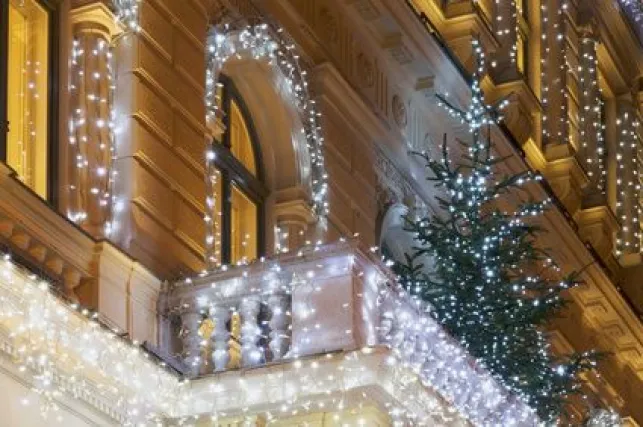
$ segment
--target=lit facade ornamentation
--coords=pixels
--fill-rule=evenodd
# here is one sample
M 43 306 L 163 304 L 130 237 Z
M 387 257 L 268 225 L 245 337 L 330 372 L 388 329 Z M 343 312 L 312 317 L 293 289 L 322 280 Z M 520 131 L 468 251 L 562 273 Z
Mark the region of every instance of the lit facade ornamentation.
M 189 348 L 187 359 L 191 375 L 206 374 L 240 368 L 260 368 L 266 365 L 267 373 L 277 360 L 286 370 L 310 364 L 324 374 L 320 379 L 315 374 L 284 376 L 288 390 L 295 390 L 283 407 L 285 412 L 303 411 L 314 402 L 308 393 L 327 394 L 326 409 L 341 411 L 347 401 L 337 397 L 335 379 L 344 378 L 349 363 L 353 372 L 368 371 L 368 356 L 377 351 L 382 354 L 383 369 L 400 380 L 389 393 L 396 396 L 415 396 L 434 389 L 439 394 L 425 402 L 422 410 L 427 410 L 445 423 L 465 418 L 477 425 L 536 426 L 539 421 L 533 410 L 503 389 L 492 377 L 479 367 L 430 315 L 430 310 L 396 284 L 383 265 L 373 257 L 358 250 L 346 241 L 262 262 L 178 283 L 164 297 L 165 310 L 170 316 L 161 327 L 165 332 L 164 353 L 185 354 L 182 350 Z M 268 374 L 262 382 L 248 378 L 255 385 L 243 401 L 259 401 L 258 396 L 269 396 L 272 376 Z M 408 420 L 417 415 L 402 405 L 390 409 L 389 415 L 394 419 L 397 410 Z M 190 325 L 178 343 L 173 337 L 172 324 Z M 223 373 L 210 387 L 237 387 Z M 314 358 L 345 361 L 333 370 Z M 213 322 L 210 336 L 203 337 L 200 324 Z M 241 327 L 235 331 L 232 319 L 237 317 Z M 234 403 L 221 401 L 220 411 Z M 205 397 L 196 392 L 194 397 L 205 402 Z M 241 344 L 238 355 L 234 346 L 237 341 Z M 388 391 L 385 381 L 377 382 Z M 178 314 L 179 323 L 170 319 Z M 445 398 L 447 407 L 438 402 Z M 333 316 L 326 315 L 332 306 Z M 421 384 L 423 392 L 414 389 Z M 345 387 L 351 389 L 352 379 Z M 260 335 L 269 339 L 257 340 Z M 194 346 L 200 341 L 200 350 Z
M 112 207 L 114 200 L 113 189 L 116 176 L 113 166 L 115 153 L 114 128 L 113 93 L 114 89 L 111 46 L 105 35 L 95 31 L 84 31 L 80 30 L 72 43 L 70 67 L 70 86 L 71 116 L 69 120 L 69 163 L 73 165 L 70 178 L 68 216 L 74 222 L 82 226 L 94 236 L 109 236 L 112 230 Z
M 315 212 L 322 217 L 327 215 L 329 207 L 327 197 L 328 186 L 323 153 L 323 139 L 320 123 L 320 114 L 309 92 L 307 72 L 302 65 L 295 44 L 283 30 L 265 23 L 241 28 L 232 28 L 227 25 L 212 28 L 209 32 L 206 49 L 206 118 L 208 123 L 216 123 L 221 117 L 222 112 L 217 109 L 217 98 L 218 77 L 225 62 L 230 58 L 244 56 L 273 65 L 283 74 L 295 107 L 299 112 L 304 129 L 306 144 L 305 149 L 310 156 L 312 193 L 312 202 Z M 212 218 L 216 216 L 219 208 L 215 206 L 213 197 L 209 196 L 206 201 L 208 212 L 205 217 L 206 225 L 206 254 L 208 261 L 212 258 L 210 254 L 215 245 L 215 225 Z M 214 153 L 208 148 L 206 154 L 207 187 L 208 195 L 213 194 L 217 178 L 214 163 Z

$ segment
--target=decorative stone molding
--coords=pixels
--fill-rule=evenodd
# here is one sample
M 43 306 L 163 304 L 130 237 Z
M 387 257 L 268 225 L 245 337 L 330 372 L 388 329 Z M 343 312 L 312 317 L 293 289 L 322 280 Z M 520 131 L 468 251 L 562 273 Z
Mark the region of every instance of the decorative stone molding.
M 365 53 L 361 52 L 356 55 L 356 72 L 360 82 L 364 87 L 368 88 L 373 86 L 375 82 L 375 74 L 372 63 Z
M 577 214 L 576 221 L 579 227 L 579 233 L 584 240 L 590 243 L 600 257 L 608 264 L 612 256 L 614 248 L 614 240 L 619 227 L 618 221 L 608 206 L 598 206 L 592 208 L 580 210 Z
M 345 0 L 347 4 L 352 5 L 358 12 L 363 19 L 368 22 L 380 18 L 381 14 L 378 8 L 372 0 Z
M 400 33 L 394 33 L 385 37 L 382 46 L 384 49 L 388 50 L 390 54 L 395 61 L 401 65 L 406 65 L 410 63 L 414 60 L 414 56 L 410 49 L 406 46 L 406 42 L 404 36 Z
M 522 145 L 526 144 L 530 138 L 537 144 L 540 140 L 537 135 L 539 129 L 537 121 L 538 116 L 542 113 L 541 105 L 538 99 L 526 82 L 522 79 L 518 79 L 499 84 L 486 79 L 483 83 L 483 88 L 487 97 L 489 102 L 493 104 L 503 99 L 507 99 L 510 103 L 506 109 L 503 122 L 509 129 L 516 140 Z
M 409 199 L 414 193 L 411 187 L 407 181 L 400 173 L 393 164 L 382 152 L 378 150 L 376 156 L 375 170 L 378 182 L 377 187 L 378 196 L 378 201 L 381 207 L 396 203 L 403 203 Z
M 407 110 L 405 103 L 400 95 L 397 94 L 393 96 L 392 101 L 391 110 L 392 108 L 393 117 L 396 123 L 401 129 L 405 129 L 408 123 L 408 119 Z
M 588 178 L 578 162 L 574 157 L 569 157 L 549 162 L 548 161 L 544 174 L 548 182 L 567 210 L 570 215 L 574 216 L 576 212 L 580 209 L 582 203 L 583 191 L 588 182 Z
M 329 9 L 323 6 L 318 13 L 318 23 L 321 35 L 326 40 L 331 43 L 336 44 L 339 39 L 339 32 L 338 27 L 337 20 L 333 12 Z

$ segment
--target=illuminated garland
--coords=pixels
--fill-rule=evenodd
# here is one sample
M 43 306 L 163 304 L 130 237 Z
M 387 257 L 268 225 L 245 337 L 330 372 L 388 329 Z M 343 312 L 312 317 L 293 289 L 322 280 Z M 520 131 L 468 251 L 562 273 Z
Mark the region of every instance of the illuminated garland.
M 72 103 L 71 117 L 69 121 L 69 136 L 68 143 L 71 150 L 71 161 L 74 167 L 69 186 L 70 194 L 68 217 L 77 224 L 93 226 L 93 222 L 101 221 L 103 229 L 101 233 L 108 237 L 112 231 L 112 205 L 115 197 L 112 191 L 117 173 L 112 167 L 115 156 L 113 94 L 114 90 L 111 45 L 101 36 L 89 33 L 80 35 L 72 41 L 70 68 L 70 83 L 69 87 Z
M 213 125 L 217 120 L 221 120 L 223 112 L 219 110 L 217 100 L 218 77 L 225 62 L 231 58 L 247 55 L 258 61 L 264 61 L 276 67 L 283 75 L 295 105 L 301 116 L 301 121 L 304 128 L 307 150 L 310 156 L 312 179 L 312 203 L 316 213 L 321 217 L 328 215 L 328 188 L 323 151 L 323 138 L 319 121 L 320 114 L 309 93 L 307 74 L 300 63 L 300 58 L 293 40 L 280 28 L 276 29 L 266 23 L 259 25 L 234 28 L 227 25 L 212 28 L 208 36 L 206 47 L 206 120 Z M 206 225 L 206 260 L 210 267 L 215 266 L 217 241 L 216 231 L 217 227 L 216 220 L 220 215 L 220 207 L 215 206 L 214 193 L 218 173 L 214 163 L 215 154 L 212 149 L 208 148 L 205 155 L 207 176 L 206 181 L 208 195 L 206 201 L 207 212 L 204 217 Z
M 639 122 L 633 109 L 626 105 L 616 122 L 618 139 L 616 154 L 617 169 L 616 188 L 616 215 L 621 225 L 616 242 L 616 255 L 620 256 L 626 253 L 636 253 L 640 251 L 640 226 L 641 208 L 639 203 L 641 190 L 641 185 L 639 173 L 639 158 L 641 147 L 638 135 Z
M 97 321 L 98 315 L 80 307 L 76 304 L 66 305 L 51 292 L 52 286 L 15 265 L 6 254 L 0 260 L 0 327 L 4 332 L 0 337 L 0 349 L 9 355 L 32 385 L 33 399 L 26 397 L 22 398 L 22 403 L 28 405 L 34 400 L 39 401 L 41 413 L 45 417 L 53 416 L 61 410 L 60 399 L 64 396 L 73 397 L 105 411 L 122 425 L 137 425 L 143 422 L 150 422 L 163 414 L 172 415 L 174 406 L 181 401 L 182 382 L 149 360 L 147 354 L 137 346 L 120 338 L 117 331 L 111 331 L 101 326 Z
M 598 61 L 596 53 L 596 47 L 597 41 L 591 37 L 583 37 L 580 41 L 580 61 L 582 65 L 578 68 L 579 80 L 579 90 L 580 108 L 579 112 L 580 128 L 579 132 L 581 161 L 585 168 L 587 174 L 594 189 L 604 194 L 606 190 L 605 185 L 606 178 L 604 128 L 602 113 L 602 101 L 598 78 Z

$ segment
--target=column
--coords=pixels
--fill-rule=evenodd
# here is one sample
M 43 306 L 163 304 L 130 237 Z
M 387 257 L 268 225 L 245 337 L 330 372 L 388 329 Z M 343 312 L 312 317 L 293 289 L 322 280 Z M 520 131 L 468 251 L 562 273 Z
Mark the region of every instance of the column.
M 577 157 L 587 174 L 589 182 L 586 188 L 583 203 L 584 207 L 604 204 L 606 200 L 605 183 L 606 174 L 602 100 L 598 80 L 598 66 L 596 48 L 598 42 L 592 31 L 591 27 L 585 27 L 580 35 L 578 77 L 579 94 L 578 98 L 579 102 L 578 114 L 579 120 L 579 136 Z
M 111 11 L 101 2 L 95 2 L 72 10 L 71 17 L 73 39 L 71 45 L 69 72 L 69 114 L 67 143 L 64 147 L 66 174 L 64 193 L 64 208 L 69 218 L 96 238 L 106 237 L 110 232 L 112 188 L 113 179 L 112 164 L 114 150 L 112 126 L 113 72 L 111 65 L 111 41 L 117 31 Z
M 518 44 L 518 21 L 516 1 L 494 0 L 494 22 L 493 26 L 496 37 L 500 45 L 493 56 L 490 71 L 496 84 L 518 79 L 520 75 L 517 64 Z
M 640 197 L 639 156 L 640 152 L 639 119 L 631 95 L 627 94 L 619 98 L 618 102 L 617 129 L 616 166 L 616 215 L 621 227 L 617 240 L 617 246 L 616 251 L 617 255 L 638 254 L 640 250 Z
M 305 245 L 308 240 L 314 239 L 311 228 L 317 219 L 309 204 L 303 200 L 298 199 L 277 203 L 275 207 L 276 226 L 275 231 L 275 243 L 274 247 L 275 253 L 284 253 L 297 250 Z
M 568 92 L 566 59 L 568 54 L 567 35 L 568 4 L 566 0 L 544 0 L 541 7 L 541 62 L 542 94 L 541 99 L 543 106 L 542 128 L 543 136 L 543 149 L 548 158 L 562 158 L 573 152 L 570 142 L 570 132 L 568 120 L 568 105 L 569 97 Z

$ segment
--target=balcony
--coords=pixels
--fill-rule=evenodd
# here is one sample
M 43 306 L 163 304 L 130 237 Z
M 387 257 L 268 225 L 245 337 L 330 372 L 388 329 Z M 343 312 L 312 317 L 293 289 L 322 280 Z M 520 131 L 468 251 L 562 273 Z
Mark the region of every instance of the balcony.
M 362 253 L 353 242 L 340 242 L 217 273 L 170 285 L 161 301 L 161 351 L 180 357 L 192 380 L 189 386 L 192 403 L 186 415 L 205 414 L 214 407 L 230 416 L 272 407 L 287 411 L 326 407 L 340 410 L 347 405 L 378 404 L 383 412 L 393 417 L 392 407 L 398 408 L 396 415 L 437 422 L 441 425 L 466 425 L 468 420 L 476 423 L 502 425 L 535 425 L 538 419 L 530 409 L 507 393 L 452 340 L 430 316 L 429 310 L 397 286 L 389 270 L 374 255 Z

